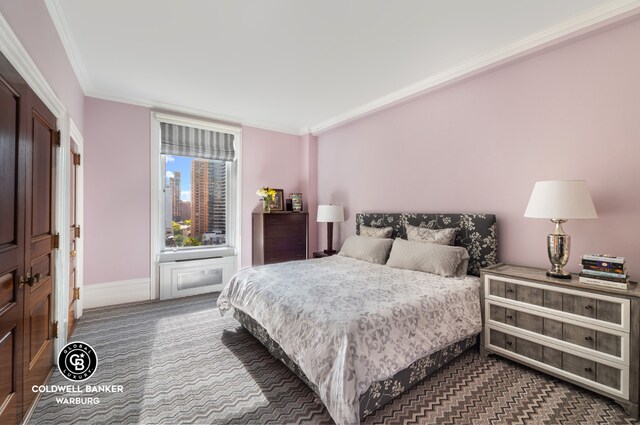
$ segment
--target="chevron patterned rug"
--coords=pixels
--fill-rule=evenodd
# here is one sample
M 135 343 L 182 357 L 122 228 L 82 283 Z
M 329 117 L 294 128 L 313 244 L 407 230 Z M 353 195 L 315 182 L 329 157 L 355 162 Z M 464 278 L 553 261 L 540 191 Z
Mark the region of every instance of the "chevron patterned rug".
M 43 393 L 29 424 L 333 424 L 320 399 L 230 316 L 222 318 L 215 307 L 215 294 L 174 300 L 88 310 L 78 323 L 72 340 L 88 342 L 96 351 L 100 360 L 97 371 L 84 385 L 123 385 L 123 392 L 98 393 L 99 404 L 89 405 L 59 404 L 56 399 L 62 394 Z M 605 398 L 503 359 L 493 358 L 482 359 L 476 350 L 471 350 L 363 422 L 369 424 L 622 424 L 637 423 L 626 415 L 617 404 Z M 48 385 L 70 385 L 56 369 Z

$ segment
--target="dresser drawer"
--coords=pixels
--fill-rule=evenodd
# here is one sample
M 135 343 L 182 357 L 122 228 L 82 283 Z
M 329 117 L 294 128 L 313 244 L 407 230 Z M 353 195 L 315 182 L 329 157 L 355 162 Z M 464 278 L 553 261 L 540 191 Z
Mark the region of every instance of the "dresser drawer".
M 264 250 L 267 255 L 272 252 L 278 251 L 282 251 L 299 250 L 301 249 L 306 251 L 306 239 L 304 234 L 299 236 L 295 236 L 291 238 L 270 238 L 264 240 Z
M 306 214 L 280 214 L 277 213 L 273 214 L 264 214 L 264 221 L 266 225 L 287 224 L 306 224 Z
M 508 279 L 487 275 L 485 283 L 485 296 L 490 299 L 503 299 L 521 305 L 528 305 L 543 308 L 540 310 L 560 315 L 564 313 L 583 317 L 588 319 L 585 323 L 601 324 L 607 327 L 629 331 L 628 313 L 629 300 L 607 296 L 593 295 L 568 289 L 549 289 L 548 285 L 544 286 L 524 281 L 520 282 L 512 279 Z M 625 305 L 627 313 L 625 316 Z
M 264 239 L 275 238 L 290 238 L 297 237 L 306 238 L 306 233 L 307 229 L 305 224 L 279 224 L 275 225 L 269 225 L 265 226 L 264 231 Z
M 541 368 L 568 378 L 593 386 L 611 394 L 627 398 L 626 384 L 628 379 L 628 366 L 612 364 L 573 353 L 566 350 L 548 346 L 534 340 L 511 334 L 498 329 L 487 327 L 485 335 L 485 346 L 524 361 Z
M 281 262 L 306 259 L 306 249 L 295 249 L 293 250 L 280 251 L 270 252 L 265 252 L 265 256 L 264 263 L 269 264 L 277 263 Z
M 521 311 L 496 304 L 487 300 L 486 309 L 489 313 L 489 320 L 513 327 L 517 329 L 521 329 L 541 335 L 545 337 L 591 350 L 593 355 L 604 354 L 611 356 L 610 360 L 628 364 L 629 360 L 624 354 L 623 347 L 628 346 L 629 335 L 625 333 L 591 328 L 561 321 L 560 317 L 556 318 L 545 317 L 530 311 Z

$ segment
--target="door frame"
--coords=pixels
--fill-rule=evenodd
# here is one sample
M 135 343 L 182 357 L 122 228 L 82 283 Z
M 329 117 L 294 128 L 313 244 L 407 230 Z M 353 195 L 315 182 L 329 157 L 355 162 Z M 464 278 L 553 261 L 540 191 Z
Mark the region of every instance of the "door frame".
M 77 253 L 76 260 L 76 286 L 80 291 L 80 297 L 76 302 L 76 308 L 75 315 L 76 319 L 80 318 L 83 313 L 83 304 L 84 296 L 82 288 L 83 286 L 83 260 L 84 256 L 83 243 L 84 238 L 82 233 L 84 228 L 83 210 L 84 200 L 84 193 L 83 166 L 84 162 L 81 158 L 81 164 L 76 169 L 76 177 L 77 181 L 76 188 L 76 222 L 81 231 L 80 237 L 76 238 L 76 249 Z M 83 156 L 83 137 L 72 118 L 70 121 L 70 138 L 76 143 L 78 155 Z M 72 294 L 67 293 L 65 300 L 68 303 Z M 70 149 L 70 140 L 67 152 L 69 156 L 69 162 L 71 159 L 69 153 Z M 66 336 L 68 333 L 68 323 L 67 322 L 65 328 Z M 66 198 L 68 204 L 70 201 L 70 192 Z M 66 285 L 65 292 L 69 291 L 69 285 Z M 67 217 L 67 224 L 70 224 L 70 217 Z M 64 260 L 69 262 L 69 256 Z M 70 249 L 68 240 L 67 249 Z M 65 323 L 67 320 L 65 315 L 65 317 Z M 69 177 L 67 172 L 67 179 Z
M 60 240 L 60 248 L 54 251 L 55 306 L 54 311 L 54 321 L 59 321 L 58 337 L 54 342 L 55 357 L 57 362 L 57 354 L 67 342 L 68 318 L 67 320 L 69 294 L 68 285 L 63 284 L 67 281 L 69 274 L 69 265 L 70 243 L 68 231 L 70 224 L 70 218 L 67 208 L 70 201 L 69 187 L 70 183 L 69 169 L 70 155 L 70 136 L 72 132 L 81 152 L 84 141 L 79 130 L 71 119 L 67 110 L 36 65 L 2 14 L 0 12 L 0 51 L 14 67 L 34 92 L 52 112 L 56 118 L 56 124 L 61 134 L 61 145 L 55 151 L 56 171 L 54 186 L 55 209 L 54 232 L 59 234 Z M 78 212 L 79 224 L 82 224 L 83 210 L 83 175 L 81 166 L 79 170 L 79 187 Z M 80 250 L 78 279 L 81 285 L 83 280 L 82 267 L 82 260 L 83 254 Z M 82 302 L 81 300 L 76 314 L 79 318 L 82 313 Z M 79 242 L 82 250 L 82 237 Z

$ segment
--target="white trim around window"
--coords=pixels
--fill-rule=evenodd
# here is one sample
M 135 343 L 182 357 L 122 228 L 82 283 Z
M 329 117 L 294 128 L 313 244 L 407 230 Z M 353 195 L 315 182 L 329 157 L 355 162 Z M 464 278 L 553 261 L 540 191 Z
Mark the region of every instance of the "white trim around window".
M 234 272 L 238 269 L 241 249 L 241 232 L 242 144 L 242 132 L 241 127 L 217 123 L 201 119 L 186 117 L 153 111 L 151 111 L 151 151 L 150 155 L 151 185 L 151 242 L 150 299 L 158 299 L 160 295 L 159 262 L 192 260 L 216 257 L 235 257 L 235 263 Z M 160 122 L 197 128 L 212 131 L 234 134 L 234 147 L 236 154 L 234 172 L 228 182 L 233 187 L 228 192 L 229 204 L 235 206 L 227 218 L 227 239 L 229 243 L 229 247 L 217 247 L 178 251 L 163 251 L 164 236 L 161 227 L 163 221 L 164 201 L 161 195 L 164 178 L 160 164 Z

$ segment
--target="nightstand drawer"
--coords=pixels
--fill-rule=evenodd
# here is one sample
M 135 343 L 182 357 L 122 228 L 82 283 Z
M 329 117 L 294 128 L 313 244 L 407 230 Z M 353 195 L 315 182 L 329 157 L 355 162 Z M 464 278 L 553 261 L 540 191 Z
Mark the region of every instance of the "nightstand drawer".
M 586 318 L 585 323 L 597 324 L 619 330 L 629 331 L 628 313 L 629 301 L 623 298 L 618 298 L 596 294 L 591 294 L 568 289 L 551 289 L 547 286 L 525 281 L 521 281 L 489 275 L 485 276 L 485 296 L 489 299 L 502 299 L 515 305 L 530 306 L 535 310 L 561 315 L 567 314 Z
M 601 390 L 628 399 L 626 388 L 629 370 L 628 366 L 608 362 L 591 358 L 573 353 L 559 347 L 551 347 L 538 341 L 521 336 L 517 336 L 489 326 L 485 331 L 485 345 L 491 349 L 529 364 L 567 378 L 591 385 Z
M 613 323 L 618 324 L 622 323 L 621 307 L 620 304 L 604 301 L 586 297 L 567 294 L 562 294 L 562 311 Z
M 563 344 L 568 348 L 572 347 L 565 344 L 571 344 L 586 349 L 574 348 L 587 354 L 598 355 L 604 354 L 604 358 L 624 364 L 628 364 L 629 360 L 623 347 L 627 347 L 629 335 L 625 333 L 602 329 L 588 328 L 575 323 L 562 322 L 561 317 L 545 317 L 530 311 L 522 311 L 497 304 L 493 301 L 486 301 L 486 309 L 489 313 L 489 321 L 507 325 L 514 328 L 513 331 L 525 330 L 542 336 L 547 341 Z

